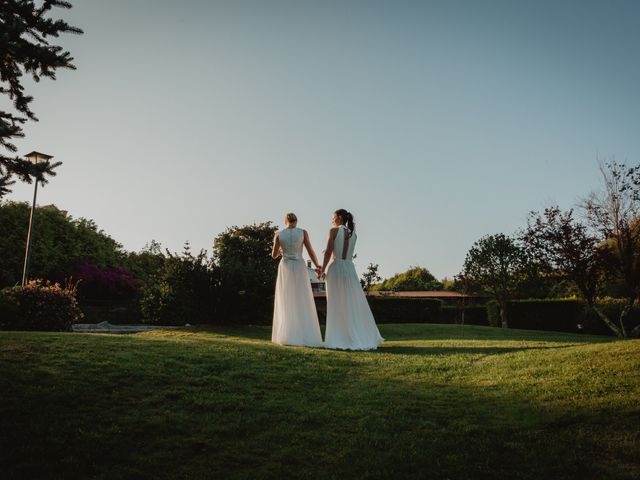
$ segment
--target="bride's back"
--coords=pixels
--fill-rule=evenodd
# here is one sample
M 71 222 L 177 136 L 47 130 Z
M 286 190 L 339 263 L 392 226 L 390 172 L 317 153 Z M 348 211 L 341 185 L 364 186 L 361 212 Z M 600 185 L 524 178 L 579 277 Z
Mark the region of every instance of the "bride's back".
M 353 232 L 349 237 L 349 231 L 345 226 L 340 226 L 334 240 L 334 258 L 337 259 L 353 260 L 353 256 L 355 248 L 356 240 L 356 236 Z M 346 256 L 345 253 L 345 236 L 348 237 L 348 242 L 346 246 Z
M 302 258 L 302 254 L 304 239 L 304 231 L 299 228 L 296 227 L 292 228 L 285 228 L 280 232 L 278 236 L 282 249 L 284 259 L 297 259 Z

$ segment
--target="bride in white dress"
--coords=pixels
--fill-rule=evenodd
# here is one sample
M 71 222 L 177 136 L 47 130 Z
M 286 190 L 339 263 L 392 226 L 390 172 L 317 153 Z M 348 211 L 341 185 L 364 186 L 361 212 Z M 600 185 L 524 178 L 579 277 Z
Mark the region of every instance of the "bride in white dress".
M 377 349 L 380 343 L 384 340 L 380 334 L 362 288 L 352 260 L 356 241 L 355 226 L 352 214 L 343 209 L 334 212 L 332 220 L 334 226 L 329 232 L 328 244 L 325 252 L 323 265 L 320 273 L 326 277 L 327 307 L 325 342 L 325 348 L 352 350 L 368 350 Z
M 282 259 L 279 264 L 276 284 L 272 333 L 272 341 L 279 344 L 318 347 L 322 346 L 322 338 L 308 272 L 307 267 L 302 255 L 304 245 L 314 265 L 320 267 L 306 231 L 297 227 L 297 218 L 295 214 L 289 212 L 285 218 L 286 228 L 275 233 L 273 245 L 272 256 L 275 259 L 282 255 Z

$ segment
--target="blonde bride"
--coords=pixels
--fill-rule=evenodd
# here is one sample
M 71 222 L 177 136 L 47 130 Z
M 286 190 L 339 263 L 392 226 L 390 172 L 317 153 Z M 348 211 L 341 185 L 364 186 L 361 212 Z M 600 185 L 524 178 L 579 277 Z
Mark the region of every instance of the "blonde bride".
M 297 227 L 297 216 L 293 213 L 287 213 L 285 217 L 286 228 L 276 232 L 273 242 L 272 257 L 275 259 L 282 255 L 278 268 L 275 293 L 272 333 L 272 341 L 279 344 L 318 347 L 322 346 L 322 338 L 308 272 L 306 264 L 302 256 L 304 246 L 315 266 L 320 267 L 307 232 Z

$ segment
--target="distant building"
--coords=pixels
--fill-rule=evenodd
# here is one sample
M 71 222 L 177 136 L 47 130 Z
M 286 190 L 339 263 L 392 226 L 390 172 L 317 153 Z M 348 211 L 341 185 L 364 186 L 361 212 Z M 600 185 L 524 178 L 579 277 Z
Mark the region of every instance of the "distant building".
M 477 304 L 481 305 L 486 303 L 489 298 L 482 295 L 472 295 L 449 291 L 370 291 L 365 294 L 369 297 L 398 298 L 415 299 L 428 298 L 439 299 L 446 305 L 458 305 L 462 300 L 471 304 Z M 317 301 L 324 301 L 326 294 L 326 289 L 323 283 L 322 290 L 312 290 Z

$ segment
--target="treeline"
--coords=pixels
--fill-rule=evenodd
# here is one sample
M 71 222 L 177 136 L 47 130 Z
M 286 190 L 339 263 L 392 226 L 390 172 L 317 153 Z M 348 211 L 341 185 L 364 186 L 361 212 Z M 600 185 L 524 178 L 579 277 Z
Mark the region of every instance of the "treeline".
M 572 208 L 564 210 L 554 204 L 540 212 L 530 212 L 527 225 L 512 235 L 500 233 L 486 236 L 478 240 L 467 253 L 462 271 L 456 278 L 460 291 L 482 293 L 496 302 L 500 323 L 503 327 L 509 326 L 511 301 L 518 298 L 574 295 L 586 304 L 591 312 L 612 332 L 619 337 L 637 337 L 640 333 L 640 324 L 629 324 L 628 317 L 635 308 L 640 297 L 640 166 L 630 166 L 613 161 L 600 165 L 601 185 Z M 608 296 L 620 298 L 623 306 L 618 309 L 604 308 L 602 298 Z
M 153 240 L 139 252 L 128 252 L 91 220 L 74 218 L 54 206 L 37 208 L 30 266 L 30 277 L 63 284 L 71 282 L 87 321 L 146 322 L 163 324 L 252 322 L 264 323 L 269 321 L 277 264 L 270 258 L 270 244 L 276 229 L 270 222 L 229 228 L 214 238 L 212 256 L 203 251 L 193 253 L 187 242 L 182 252 L 171 252 Z M 0 287 L 14 287 L 21 280 L 29 207 L 26 203 L 6 202 L 0 204 Z
M 640 291 L 640 166 L 631 167 L 615 162 L 601 165 L 602 185 L 572 209 L 565 210 L 552 205 L 541 212 L 531 212 L 526 226 L 511 235 L 500 233 L 484 236 L 473 244 L 466 256 L 462 270 L 453 281 L 440 282 L 425 268 L 415 267 L 381 282 L 375 264 L 370 264 L 361 281 L 365 290 L 439 290 L 445 288 L 494 300 L 501 326 L 510 327 L 510 312 L 516 299 L 575 298 L 612 333 L 622 338 L 640 336 L 640 326 L 629 318 L 635 318 Z M 202 323 L 269 323 L 277 265 L 270 257 L 270 245 L 276 227 L 269 222 L 229 228 L 215 237 L 211 257 L 204 251 L 192 252 L 187 242 L 182 252 L 170 252 L 154 241 L 138 252 L 129 252 L 89 220 L 75 219 L 55 207 L 37 208 L 30 271 L 32 277 L 70 285 L 66 292 L 76 292 L 81 307 L 89 320 L 139 321 L 166 324 Z M 24 203 L 0 202 L 0 288 L 15 286 L 21 277 L 29 207 Z M 605 297 L 617 297 L 616 309 L 605 306 Z
M 452 279 L 437 280 L 425 267 L 413 267 L 384 281 L 377 275 L 378 265 L 370 264 L 363 280 L 363 287 L 367 290 L 400 291 L 415 290 L 450 290 L 483 296 L 494 301 L 500 326 L 510 327 L 510 310 L 522 308 L 511 306 L 513 301 L 519 299 L 560 299 L 573 298 L 586 305 L 591 317 L 595 316 L 610 332 L 622 338 L 640 336 L 640 325 L 628 319 L 640 300 L 640 165 L 630 166 L 614 160 L 600 164 L 601 182 L 599 188 L 589 193 L 573 207 L 565 210 L 554 204 L 540 212 L 530 212 L 526 226 L 511 235 L 499 233 L 484 236 L 475 242 L 466 255 L 462 271 Z M 544 307 L 563 309 L 566 304 L 550 302 Z M 581 323 L 573 313 L 568 321 L 575 327 Z M 609 298 L 618 298 L 617 309 L 611 308 Z

